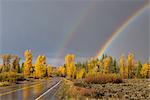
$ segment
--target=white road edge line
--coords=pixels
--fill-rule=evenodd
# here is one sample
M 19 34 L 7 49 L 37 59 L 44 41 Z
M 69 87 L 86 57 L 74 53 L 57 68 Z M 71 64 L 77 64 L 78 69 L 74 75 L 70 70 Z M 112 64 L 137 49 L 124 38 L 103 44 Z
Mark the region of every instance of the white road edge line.
M 61 80 L 59 82 L 49 89 L 41 95 L 34 100 L 38 100 L 42 97 L 49 92 L 58 85 L 60 84 Z

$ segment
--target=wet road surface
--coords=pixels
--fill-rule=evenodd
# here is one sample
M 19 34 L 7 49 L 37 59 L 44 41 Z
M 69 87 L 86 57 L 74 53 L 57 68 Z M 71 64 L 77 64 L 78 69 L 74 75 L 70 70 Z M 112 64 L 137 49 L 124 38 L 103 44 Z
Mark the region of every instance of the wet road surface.
M 52 78 L 51 80 L 47 80 L 40 82 L 32 82 L 24 84 L 16 84 L 18 85 L 8 87 L 0 88 L 0 100 L 55 100 L 55 95 L 60 85 L 61 81 L 61 79 L 59 78 Z

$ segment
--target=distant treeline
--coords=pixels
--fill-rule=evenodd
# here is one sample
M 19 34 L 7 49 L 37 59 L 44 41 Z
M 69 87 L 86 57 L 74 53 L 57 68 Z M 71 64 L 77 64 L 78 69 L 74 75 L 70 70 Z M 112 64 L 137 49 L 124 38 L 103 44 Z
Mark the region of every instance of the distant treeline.
M 27 78 L 31 77 L 34 78 L 39 78 L 50 77 L 55 75 L 68 78 L 69 79 L 80 79 L 88 77 L 92 75 L 97 75 L 110 74 L 116 75 L 124 79 L 131 78 L 150 78 L 150 61 L 148 61 L 144 64 L 143 64 L 139 61 L 135 61 L 134 56 L 134 54 L 130 53 L 126 56 L 128 57 L 126 59 L 124 55 L 121 55 L 119 61 L 117 61 L 110 56 L 106 55 L 103 55 L 101 59 L 95 58 L 91 58 L 84 62 L 82 62 L 79 60 L 76 62 L 74 54 L 70 54 L 66 55 L 65 60 L 65 64 L 56 68 L 55 66 L 55 68 L 51 65 L 46 63 L 46 56 L 44 55 L 38 55 L 38 56 L 34 65 L 32 62 L 32 54 L 31 50 L 26 50 L 24 53 L 25 60 L 22 64 L 21 66 L 19 63 L 20 59 L 17 55 L 7 54 L 0 55 L 0 57 L 3 61 L 2 65 L 0 65 L 0 81 L 8 81 L 4 78 L 7 77 L 15 77 L 15 73 L 17 76 L 17 74 L 21 75 L 21 79 L 22 77 Z M 9 72 L 11 72 L 12 75 L 9 75 Z

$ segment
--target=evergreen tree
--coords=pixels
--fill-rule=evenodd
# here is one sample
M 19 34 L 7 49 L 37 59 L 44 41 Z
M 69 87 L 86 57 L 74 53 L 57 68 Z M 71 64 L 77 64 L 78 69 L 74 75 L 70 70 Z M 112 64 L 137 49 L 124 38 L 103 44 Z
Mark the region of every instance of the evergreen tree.
M 110 72 L 113 73 L 117 73 L 118 72 L 118 68 L 116 59 L 114 59 L 111 64 L 110 68 Z
M 136 78 L 141 78 L 141 74 L 140 74 L 142 66 L 141 62 L 139 60 L 138 63 L 136 70 Z

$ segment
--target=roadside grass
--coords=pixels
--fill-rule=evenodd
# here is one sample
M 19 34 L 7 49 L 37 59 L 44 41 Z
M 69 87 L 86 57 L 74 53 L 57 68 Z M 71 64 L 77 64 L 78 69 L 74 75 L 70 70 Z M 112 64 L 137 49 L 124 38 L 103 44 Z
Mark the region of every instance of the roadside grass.
M 14 84 L 23 84 L 29 82 L 42 82 L 46 80 L 51 80 L 51 77 L 46 77 L 41 79 L 37 79 L 30 77 L 24 77 L 22 73 L 10 72 L 2 72 L 4 73 L 0 73 L 0 87 L 10 86 Z
M 18 74 L 14 72 L 2 72 L 4 73 L 0 73 L 0 82 L 6 82 L 4 81 L 11 82 L 15 82 L 22 77 L 20 75 L 16 75 Z
M 148 87 L 150 83 L 150 81 L 147 79 L 144 80 L 140 79 L 127 79 L 122 81 L 124 82 L 120 83 L 113 83 L 99 84 L 95 84 L 89 83 L 91 84 L 86 83 L 82 80 L 70 80 L 64 79 L 63 83 L 60 89 L 59 89 L 57 94 L 58 100 L 85 100 L 87 99 L 92 100 L 103 99 L 116 100 L 120 100 L 133 99 L 133 100 L 137 99 L 146 100 L 150 99 L 150 94 L 149 96 L 150 89 Z
M 138 99 L 145 100 L 150 99 L 150 95 L 148 95 L 150 92 L 150 88 L 148 88 L 148 87 L 150 83 L 149 79 L 127 79 L 123 80 L 118 74 L 99 74 L 97 75 L 91 75 L 83 79 L 71 79 L 71 80 L 64 78 L 61 88 L 59 89 L 57 94 L 58 100 L 83 100 L 90 99 L 88 100 L 103 99 L 116 100 L 134 99 L 132 100 Z
M 0 87 L 9 86 L 10 84 L 10 82 L 0 82 Z
M 76 88 L 78 87 L 74 86 L 74 82 L 66 79 L 64 78 L 62 82 L 61 86 L 58 91 L 59 91 L 56 95 L 57 100 L 83 100 L 86 98 L 84 97 L 80 94 L 80 93 L 78 89 L 80 88 Z

